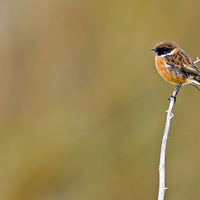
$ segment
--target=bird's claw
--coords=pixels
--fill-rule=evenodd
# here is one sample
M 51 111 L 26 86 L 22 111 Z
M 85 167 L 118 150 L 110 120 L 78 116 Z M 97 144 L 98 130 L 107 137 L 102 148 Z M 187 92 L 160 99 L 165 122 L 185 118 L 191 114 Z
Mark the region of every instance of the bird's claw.
M 174 104 L 176 101 L 176 96 L 171 95 L 168 99 L 170 101 L 172 99 L 174 99 Z

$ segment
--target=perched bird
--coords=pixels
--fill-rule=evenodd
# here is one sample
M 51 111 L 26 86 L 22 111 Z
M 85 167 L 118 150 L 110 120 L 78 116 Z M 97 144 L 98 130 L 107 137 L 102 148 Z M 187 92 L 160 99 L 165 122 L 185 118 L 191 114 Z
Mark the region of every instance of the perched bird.
M 155 58 L 155 62 L 157 70 L 159 73 L 167 82 L 178 85 L 195 84 L 199 84 L 200 86 L 200 71 L 192 61 L 189 55 L 184 51 L 177 45 L 171 42 L 161 42 L 156 45 L 155 48 L 150 49 L 154 51 L 155 51 L 156 56 Z

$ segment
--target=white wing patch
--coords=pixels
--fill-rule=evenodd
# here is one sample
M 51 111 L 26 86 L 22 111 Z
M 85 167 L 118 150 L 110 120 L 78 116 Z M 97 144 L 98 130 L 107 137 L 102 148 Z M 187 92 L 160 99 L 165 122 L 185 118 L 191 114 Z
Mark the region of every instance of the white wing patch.
M 169 64 L 165 61 L 165 66 L 169 68 L 171 68 L 175 67 L 177 70 L 177 68 L 181 69 L 181 67 L 179 66 L 174 66 L 176 65 L 173 66 Z

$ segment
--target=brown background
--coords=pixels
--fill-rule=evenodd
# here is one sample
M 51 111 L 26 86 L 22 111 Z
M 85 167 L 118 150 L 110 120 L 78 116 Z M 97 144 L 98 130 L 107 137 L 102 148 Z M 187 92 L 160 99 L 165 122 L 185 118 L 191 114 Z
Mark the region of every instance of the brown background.
M 155 68 L 154 61 L 154 53 L 149 50 L 161 41 L 172 41 L 178 44 L 191 55 L 194 61 L 200 54 L 200 0 L 175 0 L 171 1 L 157 0 L 153 1 L 145 0 L 126 0 L 122 1 L 112 0 L 61 0 L 21 1 L 8 0 L 0 2 L 0 127 L 0 200 L 64 200 L 141 200 L 145 199 L 152 200 L 157 199 L 158 185 L 158 169 L 160 146 L 163 133 L 166 115 L 165 111 L 169 103 L 167 99 L 172 93 L 174 86 L 167 83 L 160 77 Z M 166 171 L 167 169 L 166 186 L 170 187 L 166 194 L 166 199 L 199 200 L 200 191 L 200 92 L 191 86 L 185 86 L 180 91 L 173 111 L 175 115 L 172 121 L 167 148 Z

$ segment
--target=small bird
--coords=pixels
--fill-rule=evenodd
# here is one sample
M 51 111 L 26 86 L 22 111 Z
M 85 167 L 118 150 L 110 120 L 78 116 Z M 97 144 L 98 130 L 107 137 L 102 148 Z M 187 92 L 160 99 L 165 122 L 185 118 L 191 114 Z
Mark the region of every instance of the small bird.
M 157 70 L 159 73 L 167 82 L 178 85 L 183 85 L 190 84 L 194 85 L 195 84 L 199 84 L 200 86 L 200 71 L 192 61 L 192 60 L 188 54 L 184 51 L 177 45 L 171 42 L 161 42 L 156 45 L 155 48 L 150 49 L 154 51 L 155 51 L 156 56 L 155 58 L 155 62 Z

